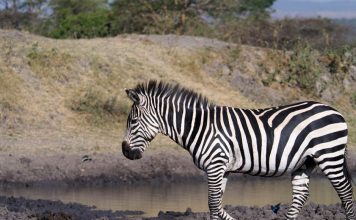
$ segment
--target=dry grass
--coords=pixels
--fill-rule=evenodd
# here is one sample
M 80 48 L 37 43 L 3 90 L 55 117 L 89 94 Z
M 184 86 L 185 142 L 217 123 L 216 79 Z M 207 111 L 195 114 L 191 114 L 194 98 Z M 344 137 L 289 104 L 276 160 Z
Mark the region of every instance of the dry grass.
M 352 146 L 355 146 L 356 140 L 356 119 L 355 115 L 351 116 L 346 117 L 346 120 L 348 124 L 349 132 L 350 136 L 349 134 L 349 144 L 350 142 Z
M 17 114 L 23 123 L 0 143 L 0 148 L 4 151 L 27 151 L 30 146 L 32 152 L 44 151 L 49 152 L 72 152 L 117 150 L 125 128 L 127 114 L 131 105 L 123 89 L 133 87 L 138 83 L 151 79 L 161 80 L 180 83 L 203 94 L 216 103 L 234 105 L 251 103 L 236 91 L 202 72 L 202 65 L 211 61 L 214 57 L 200 50 L 191 50 L 184 48 L 169 48 L 144 40 L 139 40 L 124 36 L 113 38 L 85 40 L 53 40 L 15 31 L 0 31 L 0 39 L 6 41 L 11 38 L 11 45 L 0 45 L 5 49 L 1 55 L 7 58 L 1 61 L 7 64 L 1 66 L 3 73 L 0 77 L 0 98 L 3 103 L 1 108 L 7 108 L 6 114 Z M 158 145 L 173 145 L 169 140 L 157 138 Z M 10 147 L 6 144 L 11 141 L 14 136 L 26 141 L 18 141 Z M 11 105 L 17 105 L 22 110 L 22 114 L 18 114 Z M 103 139 L 99 144 L 94 141 Z
M 119 152 L 121 139 L 124 133 L 127 114 L 131 105 L 123 89 L 133 87 L 138 83 L 153 79 L 179 83 L 208 97 L 212 102 L 223 105 L 236 106 L 247 108 L 268 106 L 268 101 L 256 103 L 247 98 L 243 95 L 227 81 L 221 79 L 218 73 L 207 73 L 207 69 L 214 65 L 223 66 L 242 66 L 245 73 L 259 76 L 261 58 L 265 53 L 262 49 L 240 46 L 229 48 L 199 47 L 201 48 L 170 47 L 148 40 L 138 38 L 134 36 L 121 36 L 113 38 L 82 40 L 54 40 L 14 31 L 0 31 L 0 42 L 7 42 L 11 44 L 0 43 L 0 113 L 2 118 L 4 114 L 15 116 L 16 120 L 8 121 L 9 126 L 14 125 L 10 133 L 8 127 L 5 132 L 1 134 L 0 150 L 7 152 L 39 153 L 74 152 L 80 153 L 87 152 Z M 152 143 L 151 148 L 171 147 L 176 145 L 166 138 L 159 137 Z
M 57 48 L 53 48 L 49 50 L 43 49 L 38 49 L 38 43 L 34 43 L 27 56 L 28 60 L 28 64 L 34 74 L 36 74 L 39 78 L 44 80 L 48 80 L 49 83 L 54 82 L 65 83 L 69 81 L 70 74 L 73 72 L 73 66 L 74 58 L 68 53 L 59 52 Z

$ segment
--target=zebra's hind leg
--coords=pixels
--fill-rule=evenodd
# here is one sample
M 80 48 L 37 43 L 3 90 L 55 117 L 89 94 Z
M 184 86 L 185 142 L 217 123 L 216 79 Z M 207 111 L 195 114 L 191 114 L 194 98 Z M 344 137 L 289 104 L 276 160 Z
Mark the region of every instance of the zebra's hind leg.
M 224 220 L 235 220 L 223 209 L 222 204 L 222 197 L 225 190 L 227 180 L 227 176 L 225 173 L 225 168 L 220 168 L 216 167 L 212 169 L 210 169 L 207 171 L 209 194 L 208 199 L 210 214 L 210 219 L 212 220 L 216 220 L 220 218 Z
M 287 213 L 286 216 L 287 219 L 296 219 L 300 211 L 309 197 L 309 183 L 310 175 L 313 170 L 315 167 L 315 163 L 311 162 L 308 159 L 307 161 L 303 166 L 292 173 L 292 186 L 293 196 L 292 203 L 289 208 Z
M 328 178 L 335 189 L 340 199 L 345 210 L 347 219 L 350 220 L 355 220 L 354 208 L 353 203 L 353 191 L 351 177 L 348 171 L 345 154 L 341 150 L 341 155 L 337 155 L 338 152 L 334 152 L 330 157 L 321 156 L 318 158 L 316 158 L 317 163 L 324 173 Z

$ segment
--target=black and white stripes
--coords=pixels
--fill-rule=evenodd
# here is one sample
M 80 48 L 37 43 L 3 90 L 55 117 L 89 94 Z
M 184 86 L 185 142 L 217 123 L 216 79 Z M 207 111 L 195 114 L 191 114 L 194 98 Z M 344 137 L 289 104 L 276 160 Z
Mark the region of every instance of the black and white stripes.
M 347 170 L 345 155 L 347 139 L 347 126 L 341 114 L 329 106 L 315 102 L 302 102 L 290 105 L 264 109 L 244 109 L 213 105 L 201 96 L 189 90 L 180 87 L 154 81 L 144 84 L 140 84 L 134 89 L 125 90 L 134 103 L 127 121 L 127 132 L 122 147 L 124 155 L 130 159 L 138 159 L 158 132 L 167 135 L 191 154 L 195 165 L 207 173 L 209 189 L 209 204 L 211 219 L 233 219 L 222 208 L 222 197 L 229 173 L 236 172 L 262 176 L 278 176 L 288 173 L 292 174 L 293 200 L 286 216 L 288 219 L 295 219 L 309 196 L 309 177 L 314 167 L 319 166 L 332 183 L 338 194 L 346 211 L 347 219 L 355 219 L 352 201 L 352 187 Z

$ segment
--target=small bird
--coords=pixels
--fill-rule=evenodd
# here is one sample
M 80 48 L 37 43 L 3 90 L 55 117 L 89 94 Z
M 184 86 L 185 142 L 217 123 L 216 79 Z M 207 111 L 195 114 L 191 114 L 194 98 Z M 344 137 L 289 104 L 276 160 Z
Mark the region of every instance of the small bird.
M 275 205 L 271 205 L 271 209 L 273 213 L 277 214 L 278 210 L 279 212 L 280 207 L 280 203 L 279 203 Z
M 82 162 L 91 161 L 92 161 L 92 158 L 90 156 L 86 155 L 85 154 L 82 158 Z

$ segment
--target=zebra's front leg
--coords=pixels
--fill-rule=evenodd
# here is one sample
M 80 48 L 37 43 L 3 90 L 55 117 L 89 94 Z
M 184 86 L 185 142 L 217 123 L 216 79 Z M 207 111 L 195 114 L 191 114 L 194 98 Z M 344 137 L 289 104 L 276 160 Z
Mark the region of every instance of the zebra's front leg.
M 222 197 L 225 190 L 226 185 L 227 181 L 227 173 L 225 173 L 225 171 L 224 167 L 220 168 L 216 168 L 207 170 L 208 182 L 209 194 L 208 199 L 210 214 L 210 219 L 212 220 L 216 220 L 220 218 L 224 220 L 235 220 L 223 209 L 222 204 Z

